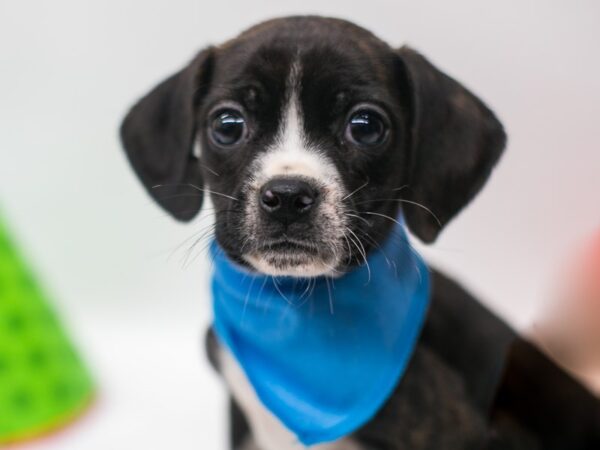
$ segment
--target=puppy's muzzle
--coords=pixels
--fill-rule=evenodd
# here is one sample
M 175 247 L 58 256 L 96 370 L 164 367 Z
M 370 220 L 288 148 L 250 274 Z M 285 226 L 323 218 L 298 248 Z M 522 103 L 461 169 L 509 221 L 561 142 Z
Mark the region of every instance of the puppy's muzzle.
M 318 191 L 307 182 L 301 179 L 288 177 L 281 177 L 269 181 L 259 190 L 259 203 L 260 207 L 268 219 L 276 221 L 286 226 L 304 219 L 314 210 L 317 205 L 319 198 Z

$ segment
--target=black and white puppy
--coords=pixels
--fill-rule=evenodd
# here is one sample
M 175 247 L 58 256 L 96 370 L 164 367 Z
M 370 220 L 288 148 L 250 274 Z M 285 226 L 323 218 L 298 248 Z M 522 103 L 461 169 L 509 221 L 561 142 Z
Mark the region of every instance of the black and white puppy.
M 364 29 L 341 20 L 312 17 L 293 17 L 261 23 L 222 45 L 202 50 L 188 66 L 160 84 L 133 107 L 122 125 L 122 140 L 131 164 L 152 197 L 177 219 L 189 221 L 202 209 L 202 192 L 209 192 L 216 209 L 215 237 L 231 259 L 256 271 L 271 275 L 312 276 L 339 274 L 358 264 L 387 237 L 401 211 L 412 233 L 426 243 L 434 241 L 443 227 L 477 194 L 500 157 L 506 140 L 502 125 L 481 100 L 410 47 L 392 48 Z M 407 372 L 389 402 L 367 426 L 341 441 L 315 447 L 322 450 L 378 449 L 585 448 L 598 443 L 595 418 L 598 410 L 594 399 L 450 280 L 434 272 L 432 304 L 425 328 Z M 284 450 L 294 448 L 289 432 L 261 405 L 237 363 L 209 334 L 209 352 L 232 392 L 233 448 Z M 559 432 L 560 416 L 550 416 L 566 404 L 550 402 L 541 420 L 533 419 L 536 402 L 543 402 L 558 382 L 586 412 L 576 433 Z M 528 383 L 543 371 L 548 386 L 531 394 Z M 509 376 L 521 372 L 530 374 L 515 381 Z

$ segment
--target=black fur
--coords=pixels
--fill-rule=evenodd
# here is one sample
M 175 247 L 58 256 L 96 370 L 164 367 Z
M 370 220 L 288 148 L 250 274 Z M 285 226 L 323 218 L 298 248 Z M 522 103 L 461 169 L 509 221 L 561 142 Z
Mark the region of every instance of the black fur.
M 307 140 L 322 151 L 335 164 L 347 192 L 357 192 L 343 202 L 360 217 L 348 224 L 368 251 L 387 237 L 394 223 L 383 216 L 396 217 L 401 209 L 412 232 L 425 242 L 433 242 L 443 227 L 479 192 L 502 153 L 506 139 L 502 125 L 482 101 L 411 48 L 393 49 L 369 32 L 345 21 L 315 17 L 295 17 L 264 22 L 223 45 L 202 51 L 187 67 L 164 82 L 135 105 L 126 117 L 121 130 L 123 144 L 136 173 L 157 202 L 179 220 L 191 220 L 200 209 L 205 186 L 210 190 L 216 209 L 216 238 L 231 258 L 243 263 L 242 250 L 248 237 L 242 225 L 246 183 L 252 176 L 252 162 L 275 140 L 287 101 L 287 83 L 293 62 L 302 68 L 297 85 Z M 439 274 L 435 274 L 433 305 L 411 366 L 386 407 L 354 437 L 369 449 L 584 449 L 600 448 L 598 401 L 514 334 L 512 330 L 477 303 L 469 294 Z M 389 126 L 388 139 L 367 151 L 349 144 L 342 135 L 350 110 L 364 101 L 379 107 Z M 206 135 L 215 106 L 234 101 L 247 117 L 248 138 L 237 148 L 221 149 Z M 233 443 L 236 447 L 249 433 L 243 414 L 232 404 Z M 309 239 L 314 230 L 309 221 L 294 231 L 296 239 Z M 351 248 L 340 270 L 361 262 L 361 255 Z M 552 373 L 552 384 L 539 386 L 535 381 Z M 573 394 L 573 402 L 564 395 L 555 401 L 547 400 L 556 392 Z M 217 344 L 209 333 L 209 355 L 214 355 Z M 202 150 L 199 160 L 193 152 L 196 139 Z
M 179 220 L 189 220 L 195 216 L 202 206 L 203 195 L 193 195 L 194 189 L 190 184 L 202 186 L 202 178 L 201 167 L 192 155 L 192 148 L 197 130 L 196 120 L 198 104 L 204 96 L 207 87 L 206 82 L 210 72 L 212 58 L 210 49 L 199 53 L 187 67 L 161 83 L 135 105 L 125 119 L 121 128 L 122 141 L 132 166 L 148 191 L 157 202 Z
M 498 160 L 506 143 L 506 137 L 501 125 L 485 104 L 457 82 L 438 70 L 420 54 L 408 48 L 402 48 L 399 53 L 411 87 L 412 98 L 411 133 L 412 140 L 411 169 L 408 182 L 411 199 L 430 208 L 434 215 L 421 208 L 405 208 L 406 219 L 412 230 L 424 241 L 431 242 L 436 238 L 441 228 L 460 211 L 465 204 L 475 196 L 489 176 L 492 169 Z

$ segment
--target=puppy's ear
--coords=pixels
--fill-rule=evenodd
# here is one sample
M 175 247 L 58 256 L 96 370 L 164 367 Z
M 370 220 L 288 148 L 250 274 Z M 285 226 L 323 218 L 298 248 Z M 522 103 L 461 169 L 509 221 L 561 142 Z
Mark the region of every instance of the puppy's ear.
M 213 58 L 211 48 L 199 53 L 187 67 L 162 82 L 133 106 L 125 118 L 121 126 L 121 139 L 130 163 L 150 195 L 166 210 L 177 219 L 187 221 L 192 219 L 199 211 L 203 203 L 201 165 L 193 153 L 196 131 L 196 112 L 199 104 L 208 87 Z
M 405 218 L 412 232 L 425 242 L 433 242 L 443 227 L 474 197 L 483 185 L 501 154 L 506 142 L 506 138 L 502 125 L 484 103 L 455 80 L 441 72 L 419 53 L 403 46 L 397 53 L 400 58 L 400 73 L 403 90 L 410 98 L 410 128 L 411 166 L 409 170 L 409 188 L 406 192 L 409 200 L 423 206 L 407 204 L 404 210 Z

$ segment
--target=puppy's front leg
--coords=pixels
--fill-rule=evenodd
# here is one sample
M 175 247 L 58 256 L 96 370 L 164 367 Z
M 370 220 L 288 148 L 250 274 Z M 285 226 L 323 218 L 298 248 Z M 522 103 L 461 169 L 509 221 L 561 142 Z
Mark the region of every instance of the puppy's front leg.
M 218 365 L 224 377 L 235 400 L 231 407 L 236 409 L 234 415 L 242 413 L 246 420 L 249 427 L 249 434 L 243 437 L 238 436 L 234 441 L 234 450 L 303 450 L 305 447 L 298 443 L 293 434 L 282 425 L 260 402 L 240 366 L 226 348 L 220 347 L 218 355 Z M 310 447 L 311 450 L 368 450 L 349 437 L 332 443 L 322 444 Z M 236 440 L 241 440 L 240 446 L 235 445 Z

